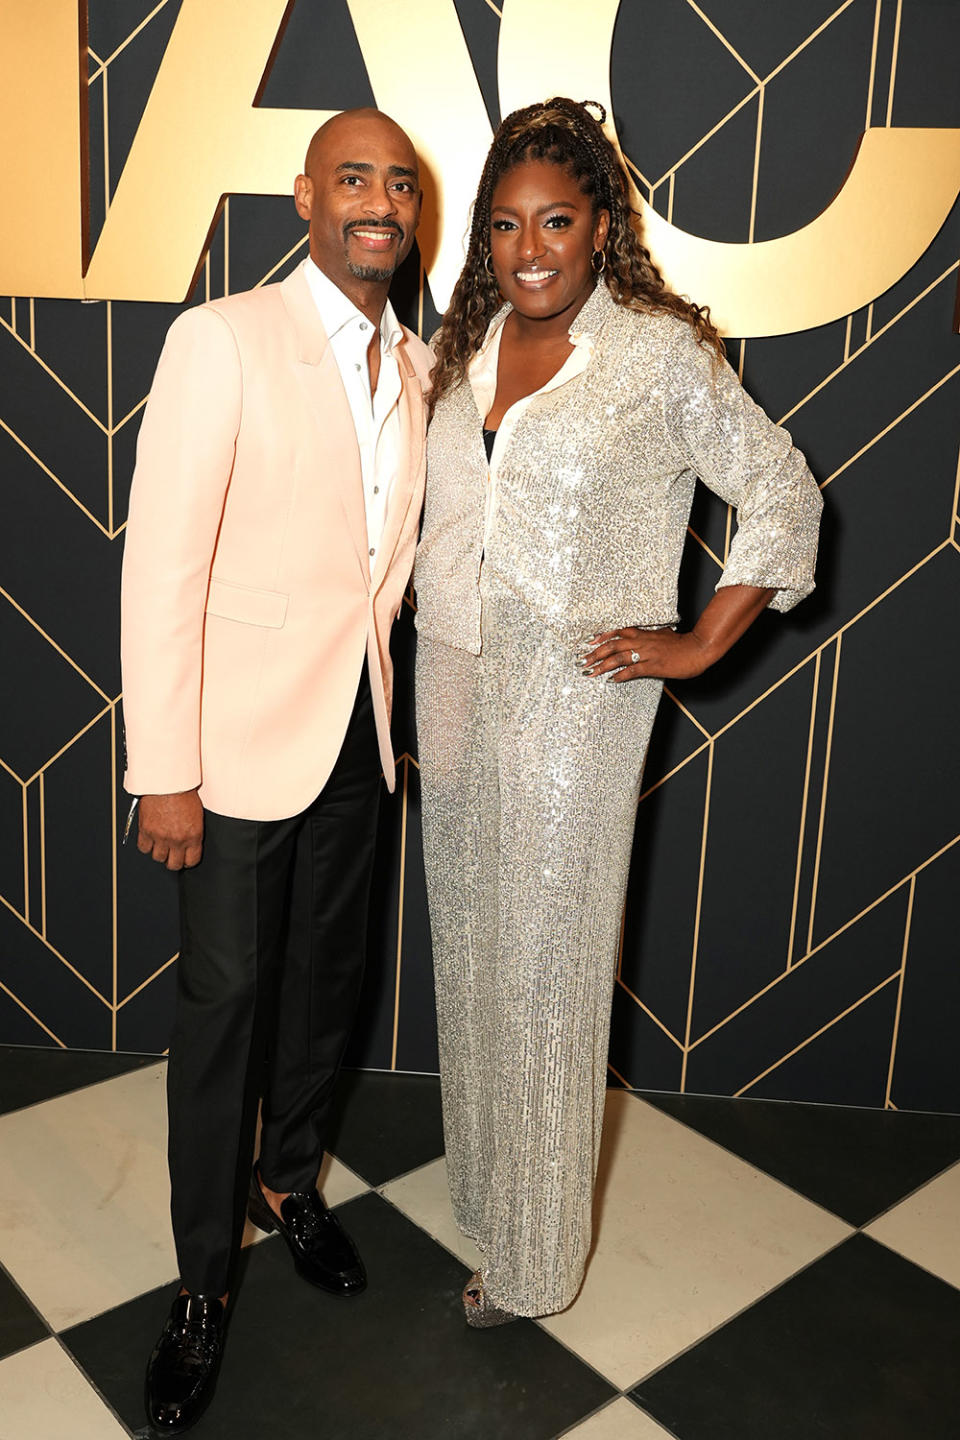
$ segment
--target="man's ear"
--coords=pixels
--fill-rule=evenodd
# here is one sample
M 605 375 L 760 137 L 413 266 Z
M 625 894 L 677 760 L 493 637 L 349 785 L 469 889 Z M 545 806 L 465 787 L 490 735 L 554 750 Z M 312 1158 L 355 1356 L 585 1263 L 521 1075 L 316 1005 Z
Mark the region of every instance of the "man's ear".
M 293 192 L 296 210 L 301 219 L 307 221 L 311 220 L 313 191 L 313 183 L 306 174 L 299 174 L 295 179 Z

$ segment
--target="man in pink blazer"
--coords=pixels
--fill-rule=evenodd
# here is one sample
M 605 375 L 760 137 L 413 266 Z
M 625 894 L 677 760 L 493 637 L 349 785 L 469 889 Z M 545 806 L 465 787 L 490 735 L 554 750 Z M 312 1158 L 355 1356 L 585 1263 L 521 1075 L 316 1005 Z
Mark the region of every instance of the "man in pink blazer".
M 421 206 L 417 159 L 409 139 L 386 115 L 363 109 L 339 115 L 316 133 L 294 190 L 298 212 L 309 224 L 309 258 L 285 281 L 187 310 L 169 331 L 141 429 L 130 505 L 123 579 L 122 651 L 128 764 L 124 785 L 139 801 L 139 849 L 180 874 L 181 950 L 168 1082 L 172 1214 L 182 1285 L 147 1369 L 147 1414 L 159 1434 L 177 1434 L 195 1421 L 211 1398 L 219 1365 L 224 1314 L 245 1204 L 258 1227 L 280 1231 L 302 1277 L 343 1296 L 364 1287 L 363 1262 L 316 1189 L 336 1074 L 353 1019 L 361 980 L 381 769 L 392 791 L 390 631 L 410 576 L 422 499 L 428 349 L 397 322 L 387 298 L 390 279 L 412 245 Z M 256 1107 L 262 1095 L 260 1159 L 250 1175 Z

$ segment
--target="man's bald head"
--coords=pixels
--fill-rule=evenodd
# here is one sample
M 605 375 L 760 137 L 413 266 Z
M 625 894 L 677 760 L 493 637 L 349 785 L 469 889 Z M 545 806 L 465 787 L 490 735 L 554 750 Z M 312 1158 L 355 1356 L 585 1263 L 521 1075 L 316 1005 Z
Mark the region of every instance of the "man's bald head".
M 372 107 L 360 107 L 342 111 L 328 119 L 314 134 L 308 146 L 304 164 L 304 173 L 311 178 L 317 166 L 322 163 L 328 147 L 332 146 L 339 150 L 343 144 L 349 145 L 350 140 L 371 132 L 385 134 L 391 133 L 398 143 L 407 147 L 411 165 L 419 177 L 419 167 L 415 149 L 404 131 L 390 116 Z
M 299 215 L 309 222 L 310 255 L 319 268 L 362 309 L 381 311 L 391 278 L 411 248 L 419 217 L 421 196 L 417 155 L 409 138 L 393 119 L 374 108 L 341 111 L 318 129 L 308 146 L 304 171 L 295 182 L 295 201 Z

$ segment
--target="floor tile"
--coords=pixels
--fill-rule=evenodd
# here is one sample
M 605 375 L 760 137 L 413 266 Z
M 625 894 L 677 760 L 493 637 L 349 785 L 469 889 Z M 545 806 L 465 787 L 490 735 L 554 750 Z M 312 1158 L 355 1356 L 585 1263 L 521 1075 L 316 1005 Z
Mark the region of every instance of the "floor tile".
M 36 1343 L 48 1336 L 49 1330 L 7 1274 L 0 1269 L 0 1359 Z
M 612 1388 L 533 1323 L 524 1321 L 487 1332 L 470 1331 L 463 1322 L 459 1295 L 466 1273 L 457 1261 L 377 1195 L 370 1193 L 346 1205 L 341 1214 L 366 1261 L 371 1284 L 362 1295 L 347 1301 L 315 1290 L 295 1278 L 285 1247 L 274 1237 L 248 1252 L 229 1331 L 221 1380 L 215 1403 L 195 1432 L 198 1440 L 239 1440 L 267 1433 L 289 1440 L 470 1440 L 549 1440 L 614 1397 Z M 142 1425 L 142 1365 L 168 1304 L 169 1292 L 148 1294 L 65 1334 L 64 1341 L 132 1429 Z
M 596 1414 L 565 1432 L 564 1440 L 673 1440 L 669 1432 L 665 1430 L 627 1398 L 620 1398 Z
M 543 1321 L 544 1326 L 624 1390 L 850 1234 L 845 1224 L 737 1158 L 628 1093 L 611 1090 L 608 1095 L 595 1213 L 595 1244 L 582 1291 L 569 1310 Z
M 94 1391 L 55 1339 L 51 1338 L 0 1362 L 0 1440 L 59 1440 L 63 1436 L 73 1440 L 126 1440 L 127 1432 Z
M 856 1235 L 634 1390 L 641 1405 L 683 1440 L 914 1440 L 954 1440 L 960 1408 L 960 1367 L 957 1363 L 956 1337 L 960 1327 L 960 1293 L 863 1235 Z
M 848 1235 L 850 1227 L 625 1091 L 609 1091 L 595 1215 L 596 1239 L 584 1286 L 575 1304 L 562 1314 L 540 1323 L 620 1388 L 626 1388 Z M 450 1211 L 444 1161 L 439 1161 L 383 1188 L 383 1195 L 473 1268 L 477 1261 L 476 1247 L 458 1233 Z
M 960 1288 L 960 1165 L 956 1165 L 935 1179 L 869 1226 L 866 1233 L 955 1286 Z
M 480 1255 L 474 1242 L 458 1230 L 451 1211 L 445 1159 L 442 1158 L 384 1187 L 381 1192 L 388 1200 L 460 1259 L 472 1272 L 480 1263 Z
M 876 1111 L 845 1107 L 721 1097 L 644 1094 L 645 1099 L 858 1227 L 876 1216 L 960 1158 L 960 1116 Z
M 0 1046 L 0 1115 L 130 1071 L 154 1065 L 156 1056 L 69 1050 L 51 1047 Z
M 376 1187 L 443 1154 L 444 1146 L 441 1117 L 439 1079 L 433 1076 L 371 1071 L 345 1071 L 339 1076 L 329 1148 L 339 1159 Z
M 0 1145 L 5 1160 L 0 1176 L 0 1259 L 54 1329 L 65 1328 L 177 1277 L 177 1267 L 169 1220 L 169 1188 L 166 1163 L 165 1065 L 154 1065 L 0 1118 Z M 333 1160 L 320 1176 L 328 1202 L 335 1205 L 365 1189 L 364 1183 Z M 248 1225 L 247 1242 L 263 1237 Z

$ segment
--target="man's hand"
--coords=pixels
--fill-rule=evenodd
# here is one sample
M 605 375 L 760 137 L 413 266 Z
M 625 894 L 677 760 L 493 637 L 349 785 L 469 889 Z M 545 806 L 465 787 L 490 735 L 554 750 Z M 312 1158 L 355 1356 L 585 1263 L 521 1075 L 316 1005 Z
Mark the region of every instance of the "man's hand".
M 145 795 L 141 797 L 138 809 L 139 823 L 137 844 L 139 850 L 173 871 L 193 867 L 199 863 L 201 857 L 204 825 L 203 807 L 196 789 L 185 792 L 165 795 Z

